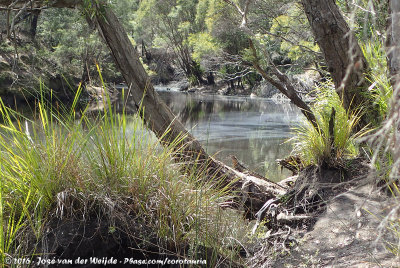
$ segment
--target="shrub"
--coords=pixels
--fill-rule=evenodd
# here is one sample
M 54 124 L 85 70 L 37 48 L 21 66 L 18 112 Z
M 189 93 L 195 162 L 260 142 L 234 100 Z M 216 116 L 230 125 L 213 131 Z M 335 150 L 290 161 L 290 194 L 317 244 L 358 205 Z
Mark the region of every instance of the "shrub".
M 354 157 L 358 154 L 358 147 L 355 140 L 367 133 L 367 129 L 363 129 L 355 132 L 355 128 L 360 118 L 360 112 L 356 112 L 350 113 L 345 111 L 331 81 L 322 84 L 316 89 L 317 95 L 315 102 L 312 109 L 316 117 L 317 121 L 318 129 L 314 128 L 310 122 L 306 121 L 301 125 L 294 129 L 295 135 L 293 139 L 294 143 L 294 153 L 300 155 L 306 165 L 313 164 L 321 164 L 326 163 L 332 165 L 340 164 L 342 159 Z M 333 123 L 333 132 L 329 131 L 331 119 Z M 335 115 L 332 117 L 332 112 Z

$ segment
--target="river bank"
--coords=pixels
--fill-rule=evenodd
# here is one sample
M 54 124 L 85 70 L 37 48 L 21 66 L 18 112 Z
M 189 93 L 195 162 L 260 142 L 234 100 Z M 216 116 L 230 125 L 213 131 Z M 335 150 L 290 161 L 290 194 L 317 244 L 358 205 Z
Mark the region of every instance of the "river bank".
M 358 187 L 367 183 L 374 185 L 376 178 L 369 180 L 370 170 L 365 159 L 346 162 L 343 167 L 332 168 L 312 166 L 301 169 L 298 175 L 277 183 L 281 189 L 264 204 L 251 204 L 244 193 L 253 194 L 256 189 L 256 181 L 250 181 L 237 192 L 221 186 L 218 180 L 207 180 L 207 175 L 200 170 L 188 170 L 173 161 L 174 150 L 170 147 L 162 148 L 139 120 L 123 114 L 111 114 L 105 110 L 103 116 L 94 121 L 84 116 L 57 123 L 56 114 L 41 110 L 35 128 L 19 129 L 13 124 L 4 125 L 14 131 L 7 132 L 13 142 L 0 138 L 2 171 L 1 176 L 1 202 L 7 199 L 16 201 L 0 208 L 9 221 L 4 227 L 13 236 L 5 236 L 3 241 L 8 241 L 7 256 L 32 256 L 33 249 L 45 262 L 55 259 L 70 260 L 97 258 L 115 261 L 122 265 L 125 259 L 140 260 L 155 260 L 168 258 L 176 262 L 181 260 L 206 261 L 205 267 L 315 267 L 329 267 L 334 264 L 372 267 L 377 264 L 394 265 L 396 259 L 385 251 L 379 239 L 376 253 L 371 245 L 373 229 L 379 234 L 380 215 L 385 215 L 393 200 L 378 189 Z M 217 103 L 211 109 L 205 98 L 198 102 L 218 114 L 230 105 L 246 115 L 246 107 L 255 107 L 241 98 L 217 96 L 237 101 Z M 13 221 L 32 222 L 23 228 L 11 229 Z M 384 241 L 395 241 L 392 233 L 388 232 Z M 258 102 L 259 106 L 270 107 L 273 102 Z M 262 194 L 268 196 L 270 183 L 262 182 L 269 187 Z M 78 267 L 93 267 L 88 263 L 83 263 Z M 347 251 L 354 253 L 356 257 L 348 255 Z M 373 251 L 375 259 L 368 258 Z M 180 97 L 189 95 L 180 92 Z M 192 98 L 189 107 L 194 107 Z M 178 98 L 177 104 L 184 103 Z

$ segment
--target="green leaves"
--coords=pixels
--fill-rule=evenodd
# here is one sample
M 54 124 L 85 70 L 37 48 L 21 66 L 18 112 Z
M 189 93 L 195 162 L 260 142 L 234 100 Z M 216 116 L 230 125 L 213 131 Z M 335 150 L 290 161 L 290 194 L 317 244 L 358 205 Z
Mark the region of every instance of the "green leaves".
M 190 34 L 188 38 L 188 43 L 190 47 L 192 47 L 193 51 L 192 55 L 194 60 L 198 62 L 200 62 L 203 57 L 209 57 L 219 52 L 220 48 L 218 44 L 209 33 L 205 32 L 202 32 L 194 34 Z
M 327 163 L 331 165 L 341 164 L 344 159 L 356 157 L 358 153 L 357 139 L 367 134 L 369 130 L 365 128 L 355 132 L 355 128 L 361 117 L 360 111 L 349 113 L 344 109 L 331 81 L 329 81 L 316 88 L 317 97 L 312 110 L 317 119 L 318 131 L 307 121 L 298 127 L 294 128 L 295 136 L 292 140 L 295 142 L 294 153 L 299 154 L 306 165 L 311 164 L 318 164 Z M 329 130 L 332 111 L 332 107 L 335 110 L 333 138 Z

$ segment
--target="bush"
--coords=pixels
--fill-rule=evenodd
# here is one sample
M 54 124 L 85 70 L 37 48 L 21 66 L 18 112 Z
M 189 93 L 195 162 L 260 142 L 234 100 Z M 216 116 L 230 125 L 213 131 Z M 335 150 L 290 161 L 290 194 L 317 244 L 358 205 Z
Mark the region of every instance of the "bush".
M 324 164 L 335 165 L 340 164 L 342 160 L 357 156 L 358 150 L 356 139 L 364 135 L 368 132 L 365 128 L 359 131 L 355 132 L 355 128 L 360 118 L 360 112 L 349 113 L 345 111 L 331 81 L 320 85 L 316 90 L 317 97 L 312 109 L 316 117 L 317 121 L 318 129 L 314 128 L 310 122 L 306 121 L 300 126 L 294 128 L 295 134 L 294 139 L 294 153 L 300 155 L 306 165 L 313 164 Z M 333 133 L 329 130 L 331 119 L 333 123 Z M 334 110 L 334 117 L 331 116 Z

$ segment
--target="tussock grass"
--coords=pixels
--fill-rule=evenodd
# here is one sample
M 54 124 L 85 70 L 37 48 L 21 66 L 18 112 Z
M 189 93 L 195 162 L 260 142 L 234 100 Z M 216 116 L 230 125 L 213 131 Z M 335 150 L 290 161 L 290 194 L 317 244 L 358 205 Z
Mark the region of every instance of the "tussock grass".
M 360 119 L 360 112 L 349 112 L 344 109 L 331 81 L 322 84 L 316 89 L 317 95 L 315 102 L 312 109 L 316 117 L 317 121 L 318 129 L 314 128 L 310 123 L 306 121 L 301 125 L 294 128 L 295 135 L 292 139 L 294 143 L 293 153 L 300 155 L 305 165 L 314 164 L 320 164 L 327 163 L 333 165 L 340 164 L 341 160 L 357 156 L 358 150 L 356 140 L 364 135 L 369 131 L 365 128 L 358 131 L 354 131 Z M 332 117 L 332 112 L 334 108 L 335 114 L 333 124 L 333 138 L 329 130 L 329 123 Z
M 162 147 L 157 140 L 146 128 L 138 115 L 129 116 L 125 113 L 117 114 L 113 111 L 109 98 L 106 107 L 102 113 L 94 116 L 82 111 L 80 117 L 76 116 L 76 100 L 68 113 L 55 111 L 42 100 L 38 104 L 36 118 L 28 119 L 6 107 L 0 101 L 0 113 L 4 122 L 0 125 L 0 221 L 0 263 L 7 256 L 30 256 L 34 254 L 36 244 L 43 239 L 46 227 L 53 219 L 77 218 L 85 220 L 96 215 L 109 223 L 110 231 L 118 229 L 142 241 L 144 246 L 156 243 L 158 248 L 189 257 L 196 257 L 200 249 L 211 249 L 212 254 L 208 256 L 208 264 L 219 261 L 221 255 L 230 260 L 238 260 L 238 244 L 246 238 L 247 225 L 236 212 L 221 209 L 233 200 L 225 188 L 221 188 L 217 180 L 204 180 L 202 172 L 194 167 L 186 176 L 179 171 L 183 168 L 172 160 L 183 137 L 177 139 L 170 146 Z
M 380 118 L 374 118 L 370 120 L 376 124 L 381 123 L 386 117 L 389 111 L 390 100 L 392 96 L 393 90 L 392 85 L 391 85 L 387 68 L 386 52 L 381 42 L 376 41 L 374 42 L 369 42 L 361 45 L 362 51 L 368 63 L 370 70 L 366 75 L 366 79 L 368 79 L 371 84 L 370 89 L 369 87 L 370 96 L 372 99 L 379 112 Z

